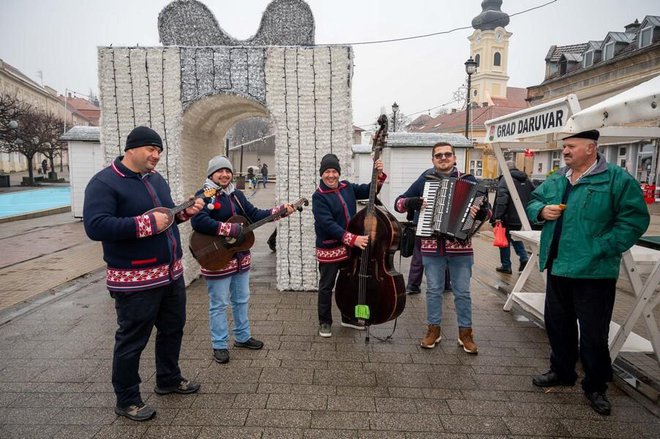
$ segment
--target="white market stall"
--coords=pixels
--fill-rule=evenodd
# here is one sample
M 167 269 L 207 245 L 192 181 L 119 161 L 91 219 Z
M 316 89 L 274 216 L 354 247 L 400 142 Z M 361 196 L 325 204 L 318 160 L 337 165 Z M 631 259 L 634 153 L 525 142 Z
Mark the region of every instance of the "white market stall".
M 69 159 L 69 179 L 71 187 L 71 209 L 72 213 L 75 218 L 82 218 L 84 201 L 84 195 L 86 187 L 91 178 L 100 170 L 104 168 L 104 156 L 100 142 L 100 127 L 74 126 L 61 137 L 61 140 L 68 141 Z
M 465 169 L 466 149 L 473 146 L 464 135 L 445 133 L 418 133 L 394 132 L 388 134 L 387 141 L 381 156 L 388 177 L 378 196 L 385 207 L 399 220 L 405 220 L 406 215 L 394 211 L 394 202 L 397 197 L 408 189 L 411 184 L 420 176 L 422 172 L 432 167 L 432 146 L 439 142 L 446 142 L 453 145 L 458 169 Z M 356 183 L 368 183 L 371 179 L 373 164 L 370 145 L 353 145 L 353 175 Z
M 503 308 L 508 312 L 515 304 L 537 320 L 543 322 L 545 292 L 525 291 L 525 284 L 532 271 L 537 268 L 534 262 L 538 257 L 540 232 L 532 231 L 524 208 L 516 191 L 504 158 L 503 149 L 516 151 L 557 149 L 555 140 L 569 134 L 598 128 L 601 134 L 599 144 L 644 138 L 660 138 L 658 123 L 660 119 L 660 75 L 652 79 L 589 108 L 581 110 L 576 96 L 572 95 L 495 119 L 486 122 L 486 142 L 491 144 L 515 206 L 523 224 L 524 229 L 511 235 L 526 242 L 533 248 L 533 255 L 514 286 Z M 611 322 L 609 338 L 610 353 L 613 361 L 620 351 L 653 352 L 660 363 L 660 336 L 653 312 L 660 299 L 656 291 L 660 278 L 660 252 L 637 245 L 623 255 L 622 264 L 630 280 L 635 296 L 635 303 L 622 324 Z M 631 331 L 633 327 L 643 314 L 652 341 L 644 339 Z M 640 273 L 650 273 L 645 283 L 640 277 Z

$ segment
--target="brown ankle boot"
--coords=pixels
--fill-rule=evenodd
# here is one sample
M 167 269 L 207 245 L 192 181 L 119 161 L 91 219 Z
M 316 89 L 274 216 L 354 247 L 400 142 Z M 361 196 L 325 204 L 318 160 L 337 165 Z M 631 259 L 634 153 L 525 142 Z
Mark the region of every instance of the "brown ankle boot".
M 425 337 L 421 340 L 420 345 L 422 348 L 431 349 L 435 347 L 436 343 L 440 342 L 441 338 L 441 327 L 438 325 L 429 324 L 427 330 Z
M 463 347 L 464 351 L 470 354 L 478 354 L 478 348 L 475 342 L 474 343 L 472 328 L 459 328 L 459 333 L 458 344 Z

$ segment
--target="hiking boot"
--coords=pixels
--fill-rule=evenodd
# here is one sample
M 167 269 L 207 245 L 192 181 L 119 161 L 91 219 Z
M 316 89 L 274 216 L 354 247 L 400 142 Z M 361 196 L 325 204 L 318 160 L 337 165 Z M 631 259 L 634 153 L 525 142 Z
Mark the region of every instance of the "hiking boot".
M 247 341 L 243 342 L 234 341 L 234 347 L 241 348 L 245 348 L 253 350 L 259 350 L 263 348 L 264 344 L 263 342 L 255 339 L 256 338 L 250 337 Z
M 521 261 L 519 266 L 518 271 L 521 272 L 524 270 L 528 262 L 529 261 Z
M 213 352 L 214 360 L 219 363 L 223 364 L 228 362 L 229 360 L 229 354 L 227 349 L 213 349 Z
M 142 402 L 138 403 L 140 404 L 131 405 L 127 407 L 123 407 L 115 406 L 114 410 L 117 415 L 122 416 L 134 421 L 146 421 L 152 418 L 156 415 L 155 409 L 147 405 Z
M 508 274 L 512 274 L 512 272 L 511 268 L 506 268 L 502 266 L 498 267 L 496 267 L 496 271 L 500 273 Z
M 331 337 L 332 333 L 331 330 L 331 324 L 327 323 L 321 323 L 319 327 L 319 335 L 322 337 Z
M 572 386 L 575 384 L 575 380 L 568 380 L 563 378 L 554 371 L 550 370 L 540 375 L 534 376 L 532 379 L 533 384 L 538 387 Z
M 157 385 L 155 386 L 154 391 L 156 394 L 163 395 L 174 393 L 183 394 L 189 394 L 197 392 L 201 388 L 201 384 L 182 378 L 178 385 L 167 387 L 160 387 Z
M 611 404 L 606 395 L 605 392 L 592 392 L 590 393 L 585 393 L 585 395 L 590 402 L 593 410 L 599 414 L 607 416 L 611 414 Z
M 458 344 L 463 347 L 464 351 L 470 354 L 478 354 L 478 348 L 476 344 L 473 339 L 473 335 L 472 328 L 459 328 L 459 333 Z
M 342 318 L 341 325 L 343 327 L 350 328 L 358 330 L 365 330 L 365 326 L 360 324 L 357 319 L 346 319 Z
M 435 347 L 437 343 L 441 341 L 441 327 L 438 325 L 429 324 L 427 330 L 425 337 L 421 340 L 420 345 L 423 348 L 427 349 L 431 349 Z

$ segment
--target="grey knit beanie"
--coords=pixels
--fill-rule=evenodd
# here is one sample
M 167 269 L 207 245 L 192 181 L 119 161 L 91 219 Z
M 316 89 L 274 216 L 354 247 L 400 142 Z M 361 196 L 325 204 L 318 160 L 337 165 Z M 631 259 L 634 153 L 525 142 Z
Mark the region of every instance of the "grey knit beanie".
M 233 167 L 231 163 L 226 156 L 219 155 L 212 158 L 209 162 L 207 172 L 207 177 L 210 177 L 214 173 L 219 170 L 225 168 L 229 170 L 233 175 Z

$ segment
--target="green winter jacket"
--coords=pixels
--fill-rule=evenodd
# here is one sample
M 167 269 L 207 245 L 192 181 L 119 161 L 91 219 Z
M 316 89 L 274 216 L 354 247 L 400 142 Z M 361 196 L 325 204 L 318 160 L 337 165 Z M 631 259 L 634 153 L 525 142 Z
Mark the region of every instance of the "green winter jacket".
M 639 185 L 626 171 L 617 166 L 607 163 L 604 157 L 599 152 L 597 165 L 591 173 L 580 178 L 569 195 L 563 215 L 563 224 L 558 246 L 558 254 L 552 266 L 552 275 L 574 278 L 618 279 L 621 254 L 634 245 L 639 238 L 647 229 L 650 219 Z M 544 224 L 541 235 L 539 264 L 541 271 L 546 269 L 556 221 L 544 221 L 538 217 L 542 209 L 547 205 L 560 204 L 565 190 L 570 181 L 566 178 L 567 166 L 552 175 L 533 192 L 527 207 L 528 216 L 533 221 Z

